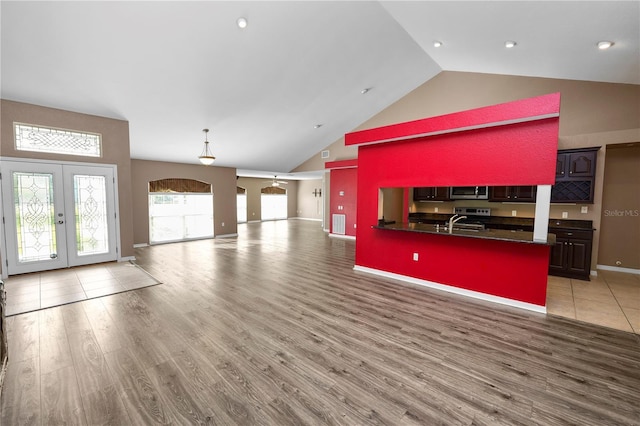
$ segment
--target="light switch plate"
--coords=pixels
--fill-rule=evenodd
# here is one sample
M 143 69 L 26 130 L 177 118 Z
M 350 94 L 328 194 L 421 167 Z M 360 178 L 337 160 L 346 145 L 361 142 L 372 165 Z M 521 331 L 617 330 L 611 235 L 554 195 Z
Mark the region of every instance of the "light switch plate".
M 562 212 L 562 218 L 564 219 L 568 218 L 568 212 Z
M 513 215 L 511 216 L 515 216 L 513 217 L 517 216 L 517 210 L 512 210 L 511 214 Z
M 585 214 L 588 213 L 588 206 L 582 206 L 581 209 L 581 213 Z

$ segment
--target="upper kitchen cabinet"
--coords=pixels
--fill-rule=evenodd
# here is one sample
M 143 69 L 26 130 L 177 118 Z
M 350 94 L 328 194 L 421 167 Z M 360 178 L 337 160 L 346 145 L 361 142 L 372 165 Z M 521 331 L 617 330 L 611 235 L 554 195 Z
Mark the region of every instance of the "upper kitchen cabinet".
M 593 148 L 575 149 L 558 151 L 556 169 L 556 180 L 551 192 L 551 202 L 562 203 L 580 202 L 581 203 L 593 203 L 594 195 L 595 171 L 598 147 Z
M 417 187 L 413 189 L 413 197 L 414 201 L 445 201 L 449 200 L 449 187 Z
M 536 201 L 537 186 L 496 186 L 494 187 L 490 187 L 489 194 L 489 201 L 498 202 L 513 202 L 532 203 Z
M 599 147 L 593 148 L 574 150 L 570 150 L 558 151 L 556 171 L 556 180 L 561 179 L 589 177 L 595 177 L 595 172 L 596 158 Z

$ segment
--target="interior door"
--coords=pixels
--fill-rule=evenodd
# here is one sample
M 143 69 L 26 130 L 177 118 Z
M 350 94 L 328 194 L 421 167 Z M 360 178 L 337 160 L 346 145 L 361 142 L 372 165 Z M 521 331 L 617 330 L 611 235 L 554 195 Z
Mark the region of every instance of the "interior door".
M 117 260 L 114 170 L 112 166 L 94 166 L 2 161 L 2 190 L 7 269 L 9 275 Z

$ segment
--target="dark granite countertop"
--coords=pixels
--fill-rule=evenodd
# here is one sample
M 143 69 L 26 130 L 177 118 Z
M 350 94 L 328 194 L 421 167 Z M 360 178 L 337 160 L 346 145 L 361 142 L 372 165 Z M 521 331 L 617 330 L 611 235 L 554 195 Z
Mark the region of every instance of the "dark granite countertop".
M 494 229 L 475 230 L 465 229 L 458 229 L 454 226 L 453 232 L 449 233 L 444 226 L 438 226 L 433 224 L 411 223 L 393 223 L 382 226 L 374 224 L 373 228 L 384 230 L 411 232 L 434 234 L 438 234 L 455 237 L 464 237 L 505 241 L 521 243 L 551 245 L 555 244 L 556 238 L 554 234 L 548 234 L 547 238 L 547 242 L 533 241 L 533 232 L 525 231 Z
M 498 227 L 528 231 L 533 231 L 534 218 L 491 216 L 486 217 L 478 216 L 471 216 L 467 221 L 479 222 L 484 224 L 488 228 Z M 549 229 L 557 228 L 572 229 L 593 230 L 593 224 L 591 220 L 553 219 L 549 219 Z M 434 224 L 439 222 L 442 226 L 454 214 L 430 213 L 425 213 L 418 212 L 414 213 L 409 213 L 408 219 L 410 223 L 418 223 L 421 221 Z

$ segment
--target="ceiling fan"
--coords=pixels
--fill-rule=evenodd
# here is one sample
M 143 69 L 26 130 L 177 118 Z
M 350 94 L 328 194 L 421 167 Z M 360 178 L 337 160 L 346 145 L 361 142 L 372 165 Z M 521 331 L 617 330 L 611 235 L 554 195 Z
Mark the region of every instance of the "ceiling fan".
M 271 185 L 273 187 L 279 187 L 279 186 L 284 184 L 285 185 L 289 183 L 286 181 L 277 180 L 277 175 L 274 175 L 274 179 L 272 181 L 268 181 Z

